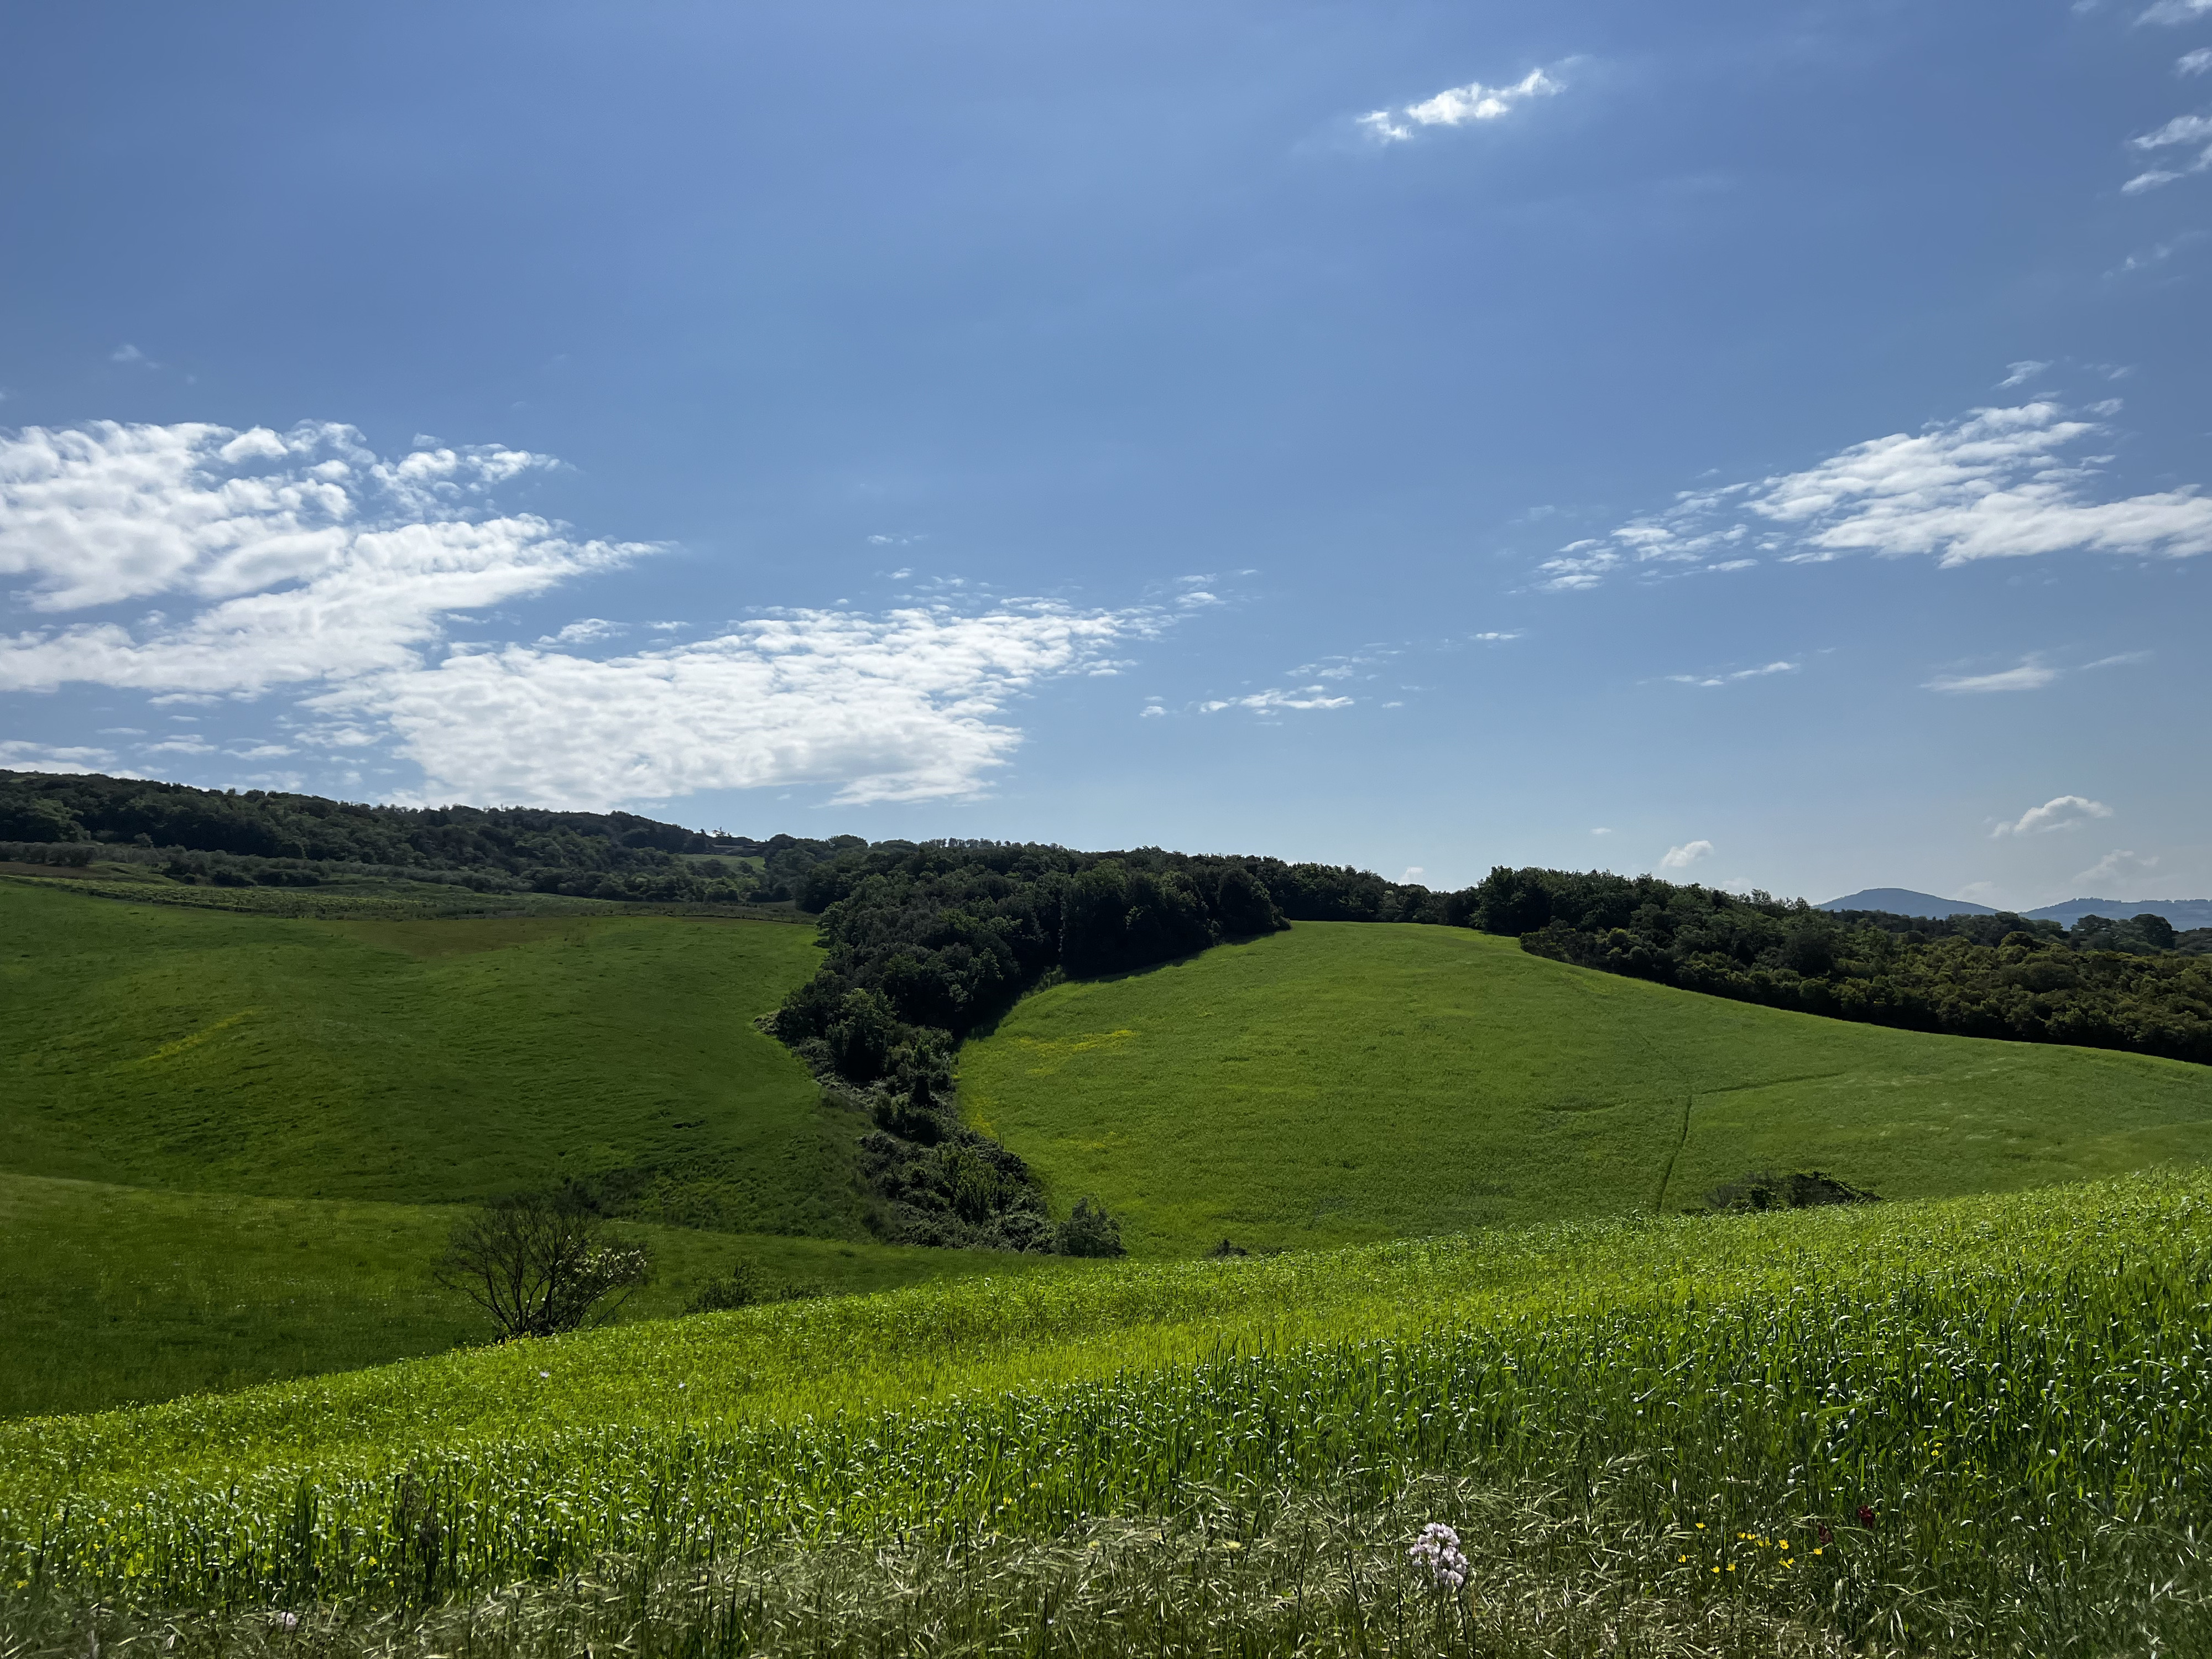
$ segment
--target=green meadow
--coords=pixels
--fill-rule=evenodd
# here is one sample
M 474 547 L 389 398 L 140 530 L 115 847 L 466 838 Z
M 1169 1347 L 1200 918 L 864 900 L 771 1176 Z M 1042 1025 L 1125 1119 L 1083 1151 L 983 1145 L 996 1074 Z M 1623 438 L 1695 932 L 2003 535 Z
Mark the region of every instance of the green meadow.
M 447 1207 L 163 1192 L 88 1182 L 0 1174 L 0 1243 L 8 1266 L 0 1283 L 0 1417 L 92 1410 L 361 1367 L 483 1343 L 489 1332 L 481 1315 L 430 1277 L 453 1217 Z M 617 1314 L 623 1322 L 679 1315 L 693 1293 L 741 1258 L 759 1265 L 773 1281 L 829 1294 L 874 1291 L 936 1279 L 1018 1271 L 1032 1264 L 991 1252 L 932 1250 L 841 1239 L 726 1233 L 624 1223 L 618 1231 L 654 1249 L 655 1278 Z
M 0 1029 L 0 1170 L 191 1192 L 415 1203 L 470 1200 L 573 1177 L 620 1183 L 653 1218 L 741 1231 L 860 1236 L 859 1203 L 848 1175 L 850 1132 L 825 1116 L 805 1067 L 751 1023 L 812 970 L 818 953 L 806 929 L 755 921 L 615 914 L 455 919 L 321 920 L 118 902 L 13 882 L 0 884 L 0 992 L 11 1016 Z
M 2212 1070 L 2121 1053 L 1907 1033 L 1723 1000 L 1555 963 L 1468 930 L 1405 925 L 1300 923 L 1288 932 L 1109 980 L 1060 983 L 1028 998 L 960 1056 L 962 1109 L 1038 1170 L 1059 1207 L 1093 1194 L 1116 1216 L 1134 1253 L 1194 1254 L 1228 1238 L 1243 1248 L 1308 1247 L 1569 1217 L 1696 1208 L 1715 1186 L 1759 1169 L 1819 1169 L 1888 1198 L 1933 1197 L 2070 1182 L 2212 1154 Z

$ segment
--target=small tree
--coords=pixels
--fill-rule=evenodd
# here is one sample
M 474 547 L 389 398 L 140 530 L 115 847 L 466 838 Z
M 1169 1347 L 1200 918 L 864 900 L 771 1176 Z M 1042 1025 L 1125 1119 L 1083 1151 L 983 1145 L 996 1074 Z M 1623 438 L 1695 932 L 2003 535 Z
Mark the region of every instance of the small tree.
M 1071 1256 L 1111 1257 L 1125 1255 L 1118 1222 L 1091 1197 L 1079 1199 L 1068 1220 L 1059 1226 L 1058 1253 Z
M 572 1200 L 534 1194 L 503 1198 L 457 1223 L 434 1274 L 439 1283 L 464 1295 L 490 1316 L 504 1339 L 550 1335 L 605 1322 L 652 1275 L 650 1250 L 615 1239 L 604 1220 Z

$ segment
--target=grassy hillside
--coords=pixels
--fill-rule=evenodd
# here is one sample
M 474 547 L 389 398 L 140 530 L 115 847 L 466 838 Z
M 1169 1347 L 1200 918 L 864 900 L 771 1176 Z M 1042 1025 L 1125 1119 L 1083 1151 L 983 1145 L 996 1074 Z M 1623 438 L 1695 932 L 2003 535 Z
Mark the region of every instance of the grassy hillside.
M 1060 1206 L 1093 1193 L 1124 1221 L 1124 1238 L 1137 1253 L 1194 1253 L 1227 1237 L 1246 1248 L 1339 1243 L 1560 1217 L 1695 1206 L 1715 1185 L 1761 1167 L 1818 1168 L 1890 1197 L 1933 1196 L 2072 1180 L 2212 1154 L 2212 1069 L 2116 1053 L 1906 1033 L 1726 1001 L 1533 957 L 1511 941 L 1451 928 L 1301 922 L 1292 931 L 1113 980 L 1061 984 L 1030 998 L 961 1055 L 962 1106 L 1038 1170 Z
M 850 1177 L 852 1127 L 828 1121 L 804 1066 L 750 1023 L 812 971 L 818 952 L 804 929 L 751 921 L 613 914 L 420 921 L 301 920 L 115 902 L 21 882 L 0 882 L 0 1169 L 15 1173 L 268 1197 L 447 1202 L 586 1176 L 624 1194 L 641 1218 L 739 1231 L 858 1236 L 860 1204 Z
M 597 1642 L 633 1651 L 969 1650 L 917 1631 L 997 1629 L 975 1651 L 1127 1651 L 1133 1619 L 1157 1651 L 2179 1652 L 2212 1588 L 2192 1519 L 2212 1497 L 2212 1320 L 2197 1269 L 2212 1242 L 2212 1183 L 2192 1175 L 1931 1204 L 1748 1217 L 1633 1218 L 1233 1262 L 1066 1263 L 1043 1274 L 625 1328 L 103 1416 L 0 1425 L 0 1624 L 40 1636 L 21 1650 L 63 1653 L 165 1629 L 163 1608 L 241 1609 L 184 1621 L 188 1652 L 295 1645 L 270 1633 L 270 1607 L 301 1607 L 301 1652 L 558 1652 Z M 1425 1580 L 1404 1546 L 1425 1520 L 1455 1524 L 1478 1569 L 1463 1596 Z M 822 1565 L 848 1553 L 872 1568 L 825 1599 Z M 483 1595 L 426 1624 L 378 1609 Z
M 392 1362 L 486 1340 L 489 1328 L 476 1309 L 434 1284 L 430 1271 L 453 1221 L 450 1211 L 427 1206 L 180 1194 L 0 1174 L 0 1417 L 94 1410 Z M 878 1291 L 931 1279 L 1022 1270 L 1031 1263 L 990 1252 L 927 1250 L 829 1239 L 725 1234 L 625 1223 L 622 1231 L 654 1249 L 656 1278 L 620 1311 L 623 1322 L 680 1314 L 691 1293 L 742 1255 L 779 1280 L 840 1292 Z

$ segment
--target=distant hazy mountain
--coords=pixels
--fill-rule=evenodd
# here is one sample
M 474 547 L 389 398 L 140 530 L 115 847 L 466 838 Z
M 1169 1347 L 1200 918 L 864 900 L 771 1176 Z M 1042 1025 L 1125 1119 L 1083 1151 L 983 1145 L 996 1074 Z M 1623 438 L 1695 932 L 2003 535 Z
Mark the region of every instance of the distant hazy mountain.
M 1999 913 L 1990 907 L 1968 902 L 1946 899 L 1910 890 L 1890 888 L 1869 889 L 1823 902 L 1815 907 L 1824 910 L 1854 910 L 1879 911 L 1909 916 L 1940 917 L 1955 915 L 1994 915 Z
M 2212 899 L 2122 901 L 2095 898 L 2080 898 L 2023 913 L 2030 918 L 2054 920 L 2070 928 L 2085 916 L 2094 915 L 2121 921 L 2145 913 L 2160 915 L 2180 930 L 2212 927 Z

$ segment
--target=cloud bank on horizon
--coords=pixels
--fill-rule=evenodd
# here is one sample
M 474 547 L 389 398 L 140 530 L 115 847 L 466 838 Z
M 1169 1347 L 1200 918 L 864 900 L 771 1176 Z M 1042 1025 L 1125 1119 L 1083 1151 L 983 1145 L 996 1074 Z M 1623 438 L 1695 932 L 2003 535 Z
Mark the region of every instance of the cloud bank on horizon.
M 170 705 L 291 692 L 284 742 L 258 745 L 252 758 L 276 758 L 299 749 L 358 753 L 385 744 L 423 770 L 421 799 L 476 798 L 581 807 L 769 785 L 826 784 L 844 804 L 976 793 L 1022 741 L 1002 716 L 1010 701 L 1042 680 L 1110 668 L 1109 648 L 1163 625 L 1146 610 L 1085 611 L 1044 600 L 1011 600 L 964 612 L 946 605 L 904 606 L 872 617 L 835 610 L 786 610 L 732 623 L 716 636 L 604 659 L 559 648 L 601 641 L 612 628 L 591 617 L 529 645 L 455 640 L 456 628 L 482 629 L 488 611 L 661 552 L 647 544 L 580 540 L 544 518 L 493 511 L 493 489 L 556 465 L 547 457 L 495 447 L 420 450 L 386 461 L 348 427 L 314 423 L 291 431 L 106 422 L 77 430 L 29 428 L 0 442 L 0 574 L 28 580 L 18 602 L 40 617 L 157 605 L 140 614 L 36 626 L 0 639 L 0 690 L 42 691 L 77 682 L 149 694 Z M 80 745 L 52 763 L 94 766 L 113 753 Z M 214 746 L 173 738 L 167 751 L 210 752 Z

